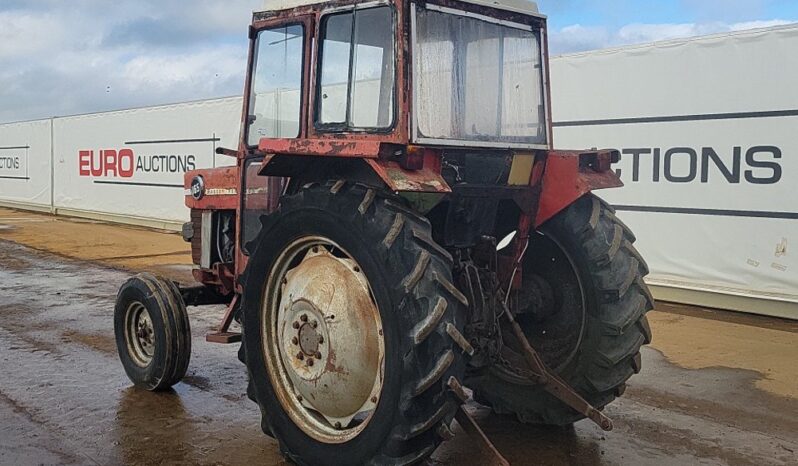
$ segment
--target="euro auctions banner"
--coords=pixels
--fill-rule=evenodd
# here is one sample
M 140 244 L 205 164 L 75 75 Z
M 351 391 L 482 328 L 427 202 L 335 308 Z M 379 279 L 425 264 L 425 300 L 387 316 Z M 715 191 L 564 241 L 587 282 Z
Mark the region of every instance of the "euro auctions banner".
M 626 187 L 597 193 L 617 207 L 618 215 L 636 232 L 639 248 L 651 267 L 650 283 L 667 286 L 798 303 L 798 193 L 798 53 L 798 25 L 558 57 L 552 60 L 552 98 L 557 148 L 616 148 L 623 154 L 617 169 Z M 782 315 L 798 318 L 798 313 L 786 310 Z
M 49 208 L 51 199 L 50 163 L 51 159 L 51 122 L 49 119 L 0 125 L 0 200 L 9 203 Z
M 55 171 L 55 193 L 54 200 L 56 208 L 170 221 L 182 221 L 188 219 L 188 210 L 184 207 L 183 174 L 189 170 L 234 164 L 233 159 L 215 154 L 216 147 L 237 148 L 238 140 L 241 98 L 230 98 L 61 118 L 54 119 Z

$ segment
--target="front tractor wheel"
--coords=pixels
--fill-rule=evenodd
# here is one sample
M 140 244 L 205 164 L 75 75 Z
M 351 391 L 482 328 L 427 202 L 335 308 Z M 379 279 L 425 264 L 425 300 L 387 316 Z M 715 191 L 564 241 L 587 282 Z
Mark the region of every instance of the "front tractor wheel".
M 635 238 L 629 229 L 615 216 L 612 208 L 597 197 L 589 195 L 580 199 L 544 225 L 540 232 L 532 236 L 523 264 L 522 290 L 513 297 L 516 304 L 516 318 L 526 337 L 547 365 L 594 407 L 602 408 L 624 391 L 626 381 L 641 368 L 640 347 L 650 342 L 651 334 L 645 313 L 653 307 L 653 300 L 642 278 L 649 270 L 633 245 Z M 476 400 L 493 407 L 496 412 L 516 415 L 522 422 L 561 425 L 569 424 L 585 417 L 530 381 L 522 350 L 508 327 L 503 330 L 506 345 L 501 363 L 472 374 L 468 381 Z
M 169 280 L 147 273 L 141 273 L 127 280 L 118 291 L 114 314 L 114 327 L 117 347 L 120 359 L 127 374 L 135 385 L 153 391 L 167 389 L 181 380 L 185 374 L 190 361 L 191 345 L 191 337 L 188 315 L 181 295 L 176 285 Z
M 298 464 L 411 464 L 429 455 L 447 433 L 458 403 L 446 386 L 450 377 L 461 378 L 465 369 L 461 350 L 450 336 L 463 327 L 464 297 L 451 285 L 451 257 L 431 240 L 429 224 L 397 200 L 375 189 L 340 182 L 310 186 L 282 199 L 279 211 L 262 218 L 263 227 L 244 276 L 242 360 L 246 363 L 250 378 L 249 395 L 261 406 L 263 431 L 277 439 L 284 454 Z

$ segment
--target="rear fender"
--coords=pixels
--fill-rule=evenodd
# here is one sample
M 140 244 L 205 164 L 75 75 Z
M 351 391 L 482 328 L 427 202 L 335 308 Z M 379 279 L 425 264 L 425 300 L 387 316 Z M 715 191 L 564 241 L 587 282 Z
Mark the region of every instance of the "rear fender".
M 430 151 L 417 155 L 418 166 L 413 169 L 405 168 L 401 162 L 409 150 L 393 144 L 386 144 L 375 141 L 358 141 L 306 139 L 262 139 L 258 148 L 266 155 L 259 174 L 267 176 L 299 177 L 305 180 L 316 178 L 318 182 L 333 176 L 355 181 L 368 182 L 376 176 L 393 192 L 448 193 L 452 190 L 440 174 L 440 161 L 438 155 Z
M 597 189 L 620 187 L 624 184 L 611 168 L 611 164 L 617 162 L 621 154 L 615 150 L 599 150 L 586 152 L 564 151 L 551 151 L 547 153 L 546 164 L 543 176 L 541 194 L 534 226 L 538 227 L 581 197 L 590 192 Z

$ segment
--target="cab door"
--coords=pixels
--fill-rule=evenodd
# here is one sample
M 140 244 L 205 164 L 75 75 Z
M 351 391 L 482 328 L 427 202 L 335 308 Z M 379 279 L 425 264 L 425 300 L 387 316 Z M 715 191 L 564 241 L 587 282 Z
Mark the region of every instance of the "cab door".
M 249 252 L 245 246 L 256 237 L 260 229 L 260 217 L 271 212 L 276 208 L 286 179 L 281 177 L 258 176 L 264 161 L 264 154 L 258 151 L 258 142 L 264 138 L 301 138 L 306 136 L 307 106 L 305 100 L 307 95 L 310 49 L 310 36 L 313 30 L 313 15 L 282 19 L 276 18 L 260 21 L 256 18 L 250 30 L 250 43 L 249 62 L 244 97 L 239 148 L 239 171 L 241 179 L 238 238 L 239 249 L 236 276 L 243 271 Z

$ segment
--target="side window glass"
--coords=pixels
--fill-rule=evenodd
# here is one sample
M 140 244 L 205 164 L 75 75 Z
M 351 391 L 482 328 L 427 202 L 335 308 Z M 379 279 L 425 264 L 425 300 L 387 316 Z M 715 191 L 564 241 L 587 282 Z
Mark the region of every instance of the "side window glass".
M 349 128 L 387 128 L 392 125 L 394 112 L 394 42 L 393 9 L 384 6 L 327 15 L 322 20 L 321 34 L 323 38 L 321 53 L 319 100 L 317 122 L 323 125 L 333 125 Z
M 324 123 L 346 123 L 347 91 L 353 14 L 350 12 L 325 16 L 323 25 L 324 33 L 322 45 L 323 55 L 321 67 L 319 102 L 319 122 Z
M 304 36 L 303 25 L 292 25 L 259 31 L 258 35 L 251 94 L 251 99 L 249 107 L 248 145 L 256 145 L 261 138 L 297 137 L 299 133 Z

